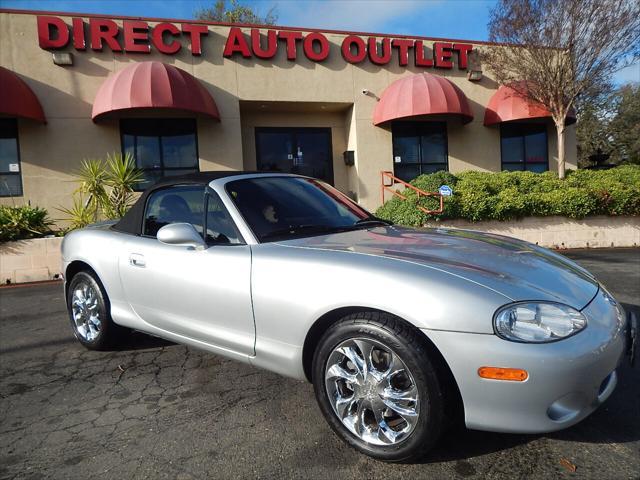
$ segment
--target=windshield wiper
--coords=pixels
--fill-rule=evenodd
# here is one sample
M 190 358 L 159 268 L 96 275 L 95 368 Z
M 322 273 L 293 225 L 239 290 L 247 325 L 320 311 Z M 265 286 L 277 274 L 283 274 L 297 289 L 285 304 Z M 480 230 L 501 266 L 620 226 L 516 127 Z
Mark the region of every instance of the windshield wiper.
M 344 230 L 344 227 L 324 225 L 306 224 L 308 225 L 293 225 L 288 227 L 275 230 L 262 235 L 262 240 L 277 237 L 292 235 L 306 234 L 323 233 L 333 233 Z
M 379 218 L 374 216 L 370 216 L 359 220 L 354 223 L 354 226 L 369 225 L 385 225 L 389 226 L 393 225 L 393 222 Z
M 392 222 L 371 216 L 359 220 L 352 225 L 338 226 L 315 224 L 292 225 L 288 227 L 275 230 L 262 235 L 261 240 L 273 239 L 274 238 L 301 235 L 307 235 L 333 233 L 345 232 L 356 228 L 380 225 L 388 226 L 393 224 Z

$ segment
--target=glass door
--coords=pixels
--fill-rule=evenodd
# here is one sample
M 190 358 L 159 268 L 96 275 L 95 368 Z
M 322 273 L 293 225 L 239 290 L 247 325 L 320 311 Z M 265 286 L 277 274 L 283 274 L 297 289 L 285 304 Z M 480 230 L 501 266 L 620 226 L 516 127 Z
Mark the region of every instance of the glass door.
M 255 129 L 256 143 L 257 169 L 261 171 L 269 171 L 298 174 L 320 179 L 333 185 L 333 164 L 331 138 L 331 128 L 279 128 L 261 127 Z

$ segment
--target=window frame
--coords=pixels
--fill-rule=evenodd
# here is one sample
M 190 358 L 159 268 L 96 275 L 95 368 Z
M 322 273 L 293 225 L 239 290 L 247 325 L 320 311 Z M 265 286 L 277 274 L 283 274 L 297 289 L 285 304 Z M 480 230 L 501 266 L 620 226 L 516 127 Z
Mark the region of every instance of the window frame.
M 18 176 L 19 180 L 19 193 L 13 195 L 9 190 L 6 195 L 0 194 L 0 198 L 24 197 L 24 187 L 22 175 L 21 154 L 20 147 L 18 118 L 0 118 L 0 123 L 7 122 L 7 126 L 10 122 L 15 132 L 15 137 L 5 136 L 1 133 L 0 134 L 0 138 L 14 138 L 16 142 L 17 161 L 19 172 L 0 171 L 0 176 Z
M 427 173 L 436 173 L 434 172 L 424 172 L 423 166 L 443 165 L 446 172 L 449 171 L 448 125 L 446 121 L 396 121 L 392 123 L 392 159 L 394 167 L 394 176 L 400 178 L 397 174 L 396 169 L 396 165 L 402 165 L 402 162 L 398 163 L 395 162 L 395 143 L 396 129 L 403 127 L 405 128 L 409 126 L 415 129 L 415 133 L 412 138 L 419 138 L 418 144 L 419 158 L 419 162 L 413 163 L 405 163 L 405 165 L 414 165 L 418 166 L 418 176 Z M 431 163 L 424 161 L 423 154 L 423 144 L 422 137 L 428 134 L 423 129 L 430 126 L 439 126 L 444 133 L 444 152 L 445 162 Z M 402 180 L 408 182 L 409 180 Z
M 549 171 L 549 141 L 548 128 L 546 123 L 532 122 L 508 122 L 500 124 L 500 149 L 501 171 L 529 171 L 535 173 L 540 173 L 526 168 L 530 165 L 545 165 L 545 171 Z M 511 137 L 509 138 L 521 138 L 523 156 L 524 154 L 523 162 L 504 162 L 504 156 L 503 139 L 505 129 L 518 127 L 522 130 L 530 130 Z M 528 134 L 544 133 L 545 140 L 544 144 L 545 162 L 527 162 L 526 140 L 525 139 Z M 519 166 L 523 168 L 516 170 L 505 170 L 504 165 Z M 533 127 L 539 128 L 540 132 L 533 131 Z
M 161 172 L 161 178 L 167 177 L 165 172 L 170 171 L 182 171 L 194 168 L 193 173 L 200 172 L 199 140 L 197 119 L 189 117 L 160 117 L 156 118 L 152 117 L 130 117 L 119 119 L 119 125 L 121 149 L 123 157 L 126 153 L 124 135 L 130 135 L 135 137 L 134 144 L 134 152 L 133 156 L 136 168 L 143 171 L 143 180 L 146 180 L 144 172 Z M 195 141 L 195 167 L 164 167 L 164 155 L 162 145 L 162 137 L 167 137 L 170 135 L 147 135 L 150 137 L 155 136 L 158 140 L 161 166 L 159 169 L 151 168 L 143 168 L 138 166 L 137 149 L 138 144 L 137 137 L 143 135 L 125 133 L 123 130 L 123 124 L 130 122 L 161 122 L 186 121 L 193 122 Z M 142 192 L 149 187 L 140 187 L 136 186 L 133 191 Z
M 330 188 L 335 189 L 346 202 L 351 204 L 363 214 L 363 219 L 371 217 L 371 213 L 350 198 L 335 187 L 322 180 L 309 177 L 298 176 L 296 177 L 288 177 L 284 174 L 265 175 L 259 177 L 255 177 L 244 179 L 237 179 L 229 181 L 225 184 L 224 188 L 227 195 L 234 207 L 253 236 L 258 243 L 262 244 L 282 241 L 283 239 L 264 240 L 255 227 L 247 218 L 243 210 L 239 207 L 236 199 L 232 193 L 231 188 L 233 184 L 241 182 L 266 179 L 271 178 L 283 178 L 287 179 L 294 178 L 294 179 L 301 178 L 316 184 L 316 183 L 328 185 Z M 328 196 L 333 197 L 323 186 L 315 185 L 319 188 Z M 318 235 L 313 233 L 311 234 L 292 237 L 292 239 Z
M 229 246 L 246 245 L 246 242 L 233 217 L 217 192 L 207 185 L 191 184 L 179 184 L 171 185 L 155 190 L 149 194 L 145 201 L 140 229 L 140 237 L 151 239 L 158 241 L 156 236 L 149 235 L 145 234 L 145 226 L 150 200 L 158 193 L 173 189 L 180 188 L 191 187 L 195 190 L 201 188 L 203 192 L 203 200 L 202 225 L 203 229 L 200 235 L 208 247 L 215 246 Z M 212 196 L 218 200 L 221 206 L 226 212 L 233 224 L 238 235 L 239 243 L 230 243 L 226 244 L 207 241 L 205 233 L 207 230 L 207 222 L 209 201 Z
M 171 185 L 161 188 L 155 190 L 148 195 L 145 202 L 140 230 L 140 236 L 143 237 L 157 240 L 157 236 L 147 235 L 145 232 L 145 226 L 150 200 L 158 193 L 177 188 L 185 188 L 202 189 L 203 199 L 203 208 L 205 204 L 206 185 L 201 185 L 190 183 L 192 184 L 179 184 Z M 206 218 L 206 210 L 203 210 L 203 217 L 202 222 L 204 232 Z M 200 235 L 205 239 L 201 232 Z
M 204 219 L 202 236 L 208 247 L 215 246 L 231 246 L 246 245 L 246 242 L 239 228 L 219 194 L 210 187 L 206 185 L 205 190 L 204 208 L 203 213 Z M 208 212 L 209 202 L 211 198 L 217 199 L 221 206 L 227 214 L 233 225 L 238 235 L 238 243 L 220 243 L 207 241 L 207 235 L 206 235 L 208 224 Z

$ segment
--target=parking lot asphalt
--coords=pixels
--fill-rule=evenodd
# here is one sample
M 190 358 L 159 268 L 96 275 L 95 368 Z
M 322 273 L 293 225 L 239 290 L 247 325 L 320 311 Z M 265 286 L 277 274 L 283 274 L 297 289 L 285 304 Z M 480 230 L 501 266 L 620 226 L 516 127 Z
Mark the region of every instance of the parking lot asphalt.
M 583 422 L 565 431 L 543 435 L 511 435 L 454 429 L 447 433 L 438 447 L 419 464 L 385 464 L 366 457 L 345 446 L 332 432 L 317 409 L 311 386 L 217 356 L 136 333 L 116 352 L 89 352 L 73 339 L 65 310 L 61 284 L 0 289 L 0 478 L 119 478 L 359 478 L 595 478 L 640 478 L 640 366 L 621 365 L 619 386 L 607 403 Z M 619 300 L 640 313 L 640 249 L 574 251 L 565 253 L 597 275 Z

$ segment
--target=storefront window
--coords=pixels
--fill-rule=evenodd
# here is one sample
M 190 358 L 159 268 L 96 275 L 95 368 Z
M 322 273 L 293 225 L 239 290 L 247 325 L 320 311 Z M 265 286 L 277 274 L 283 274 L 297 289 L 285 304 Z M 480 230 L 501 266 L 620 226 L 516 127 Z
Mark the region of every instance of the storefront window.
M 137 167 L 143 171 L 144 181 L 139 184 L 137 190 L 143 190 L 153 184 L 161 177 L 180 175 L 199 171 L 196 125 L 196 119 L 122 119 L 120 124 L 123 152 L 132 154 L 136 162 Z
M 525 170 L 535 172 L 543 172 L 548 170 L 547 139 L 546 125 L 540 124 L 513 123 L 501 125 L 501 147 L 502 169 L 511 171 L 516 170 Z
M 17 120 L 10 118 L 0 119 L 0 197 L 19 196 L 23 194 L 22 188 L 21 169 L 19 154 L 18 135 Z
M 448 152 L 446 122 L 395 122 L 392 127 L 393 141 L 394 172 L 395 176 L 405 181 L 410 181 L 420 175 L 448 169 Z

